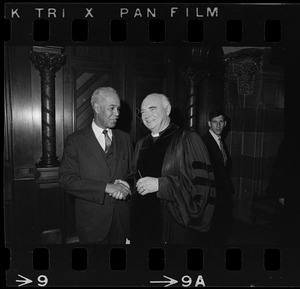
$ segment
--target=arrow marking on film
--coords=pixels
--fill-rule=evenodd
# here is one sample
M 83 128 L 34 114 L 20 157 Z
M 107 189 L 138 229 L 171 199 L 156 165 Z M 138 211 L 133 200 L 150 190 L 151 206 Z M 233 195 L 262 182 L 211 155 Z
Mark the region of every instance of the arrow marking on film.
M 21 284 L 18 285 L 18 287 L 32 283 L 33 281 L 23 276 L 18 274 L 19 277 L 23 278 L 23 280 L 16 280 L 16 282 L 20 282 Z
M 163 275 L 163 277 L 168 279 L 169 280 L 157 281 L 150 281 L 150 283 L 165 283 L 167 284 L 163 287 L 167 287 L 172 285 L 178 283 L 178 281 L 174 279 L 167 276 Z

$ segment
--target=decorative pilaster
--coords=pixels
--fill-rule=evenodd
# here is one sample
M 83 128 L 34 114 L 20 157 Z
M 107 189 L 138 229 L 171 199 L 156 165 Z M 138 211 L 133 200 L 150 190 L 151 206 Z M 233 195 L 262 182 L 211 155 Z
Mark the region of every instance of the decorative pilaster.
M 196 47 L 192 47 L 189 52 L 191 54 L 189 62 L 187 66 L 183 72 L 184 79 L 188 87 L 187 115 L 187 125 L 189 130 L 193 131 L 197 131 L 197 125 L 198 121 L 197 114 L 197 108 L 199 93 L 199 85 L 202 80 L 210 75 L 209 71 L 207 67 L 209 52 L 209 48 Z
M 39 70 L 41 78 L 41 99 L 42 121 L 42 156 L 40 161 L 36 166 L 42 168 L 57 167 L 59 163 L 56 153 L 56 138 L 55 105 L 55 76 L 64 63 L 66 57 L 63 53 L 63 47 L 35 47 L 35 45 L 30 53 L 30 58 L 36 69 Z
M 205 78 L 208 74 L 207 72 L 203 71 L 201 71 L 198 67 L 192 66 L 190 66 L 183 72 L 185 81 L 186 81 L 188 88 L 188 96 L 187 109 L 188 129 L 195 131 L 197 130 L 197 106 L 199 94 L 199 82 Z

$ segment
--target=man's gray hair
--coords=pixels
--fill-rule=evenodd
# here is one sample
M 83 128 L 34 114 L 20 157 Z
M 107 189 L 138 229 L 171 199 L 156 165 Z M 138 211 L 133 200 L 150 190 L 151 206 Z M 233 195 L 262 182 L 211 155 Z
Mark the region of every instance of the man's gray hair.
M 93 93 L 91 97 L 91 104 L 93 107 L 94 103 L 98 102 L 98 103 L 102 101 L 105 94 L 109 92 L 109 93 L 113 93 L 117 94 L 116 90 L 111 87 L 99 87 L 101 88 L 97 88 Z
M 170 100 L 169 99 L 166 95 L 157 93 L 153 93 L 148 95 L 147 94 L 147 98 L 149 96 L 158 96 L 160 97 L 164 107 L 166 108 L 169 104 L 171 106 Z

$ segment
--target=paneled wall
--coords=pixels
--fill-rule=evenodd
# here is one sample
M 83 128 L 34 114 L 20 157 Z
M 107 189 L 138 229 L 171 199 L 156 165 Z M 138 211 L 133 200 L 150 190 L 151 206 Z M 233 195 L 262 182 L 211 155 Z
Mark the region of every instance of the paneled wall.
M 253 199 L 266 196 L 266 188 L 271 175 L 272 166 L 277 155 L 279 146 L 283 138 L 284 130 L 284 74 L 282 66 L 272 65 L 270 62 L 271 50 L 261 50 L 249 49 L 228 55 L 226 59 L 227 63 L 226 69 L 225 94 L 225 108 L 230 121 L 230 130 L 226 140 L 231 153 L 233 166 L 232 174 L 235 190 L 235 197 L 237 204 L 237 217 L 248 222 L 251 222 L 251 208 Z
M 6 232 L 7 238 L 11 239 L 13 232 L 14 218 L 12 204 L 12 200 L 13 186 L 12 188 L 13 180 L 13 170 L 12 147 L 12 132 L 11 123 L 12 119 L 11 100 L 9 96 L 10 85 L 8 77 L 5 77 L 4 82 L 4 118 L 3 135 L 4 137 L 2 142 L 4 146 L 3 151 L 3 196 L 5 212 L 4 217 L 7 230 Z M 9 70 L 9 66 L 7 53 L 5 50 L 4 57 L 4 74 L 8 75 Z
M 175 72 L 172 68 L 173 62 L 173 55 L 169 49 L 164 48 L 128 47 L 124 48 L 112 47 L 66 47 L 67 60 L 64 69 L 64 84 L 65 82 L 64 95 L 65 106 L 64 115 L 65 138 L 70 133 L 88 124 L 92 119 L 92 111 L 90 105 L 90 98 L 92 93 L 97 87 L 104 86 L 112 86 L 117 90 L 121 99 L 121 113 L 118 127 L 130 133 L 134 142 L 144 134 L 145 132 L 136 116 L 142 100 L 148 94 L 154 92 L 159 92 L 167 94 L 173 100 L 173 89 L 172 82 Z
M 6 221 L 7 227 L 11 234 L 6 236 L 9 243 L 12 241 L 19 241 L 23 243 L 29 242 L 33 242 L 38 231 L 39 221 L 43 222 L 45 219 L 38 214 L 38 209 L 41 212 L 51 212 L 55 215 L 56 207 L 49 208 L 48 197 L 41 207 L 38 201 L 40 197 L 36 180 L 38 173 L 35 166 L 39 162 L 42 155 L 41 108 L 41 84 L 40 73 L 33 65 L 30 60 L 29 52 L 33 47 L 17 46 L 13 47 L 6 47 L 5 92 L 5 152 L 6 157 L 5 166 L 6 170 L 5 181 L 5 195 L 7 200 L 5 208 Z M 62 70 L 56 73 L 55 87 L 56 105 L 56 132 L 57 154 L 61 155 L 63 148 L 63 126 L 61 125 L 63 117 L 63 85 Z M 57 188 L 54 193 L 47 195 L 56 202 L 58 195 Z

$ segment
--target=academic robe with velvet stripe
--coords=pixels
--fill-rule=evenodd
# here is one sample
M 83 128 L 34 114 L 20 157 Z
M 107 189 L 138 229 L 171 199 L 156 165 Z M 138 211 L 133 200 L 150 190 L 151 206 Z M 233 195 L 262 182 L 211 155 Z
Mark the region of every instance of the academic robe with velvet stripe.
M 197 244 L 203 236 L 201 233 L 208 231 L 210 226 L 210 222 L 214 211 L 215 197 L 215 190 L 214 177 L 210 163 L 207 150 L 201 138 L 196 132 L 184 131 L 172 124 L 161 134 L 155 142 L 150 134 L 137 143 L 133 160 L 135 177 L 139 177 L 137 173 L 139 170 L 143 177 L 149 176 L 159 178 L 159 188 L 158 192 L 141 196 L 135 191 L 132 197 L 131 212 L 131 230 L 132 243 L 144 243 L 149 244 L 154 243 L 177 244 Z M 152 167 L 149 172 L 149 166 Z M 152 175 L 149 174 L 152 169 Z
M 130 170 L 133 150 L 132 143 L 128 134 L 116 129 L 113 130 L 112 144 L 110 149 L 113 156 L 109 165 L 103 150 L 95 136 L 91 126 L 88 126 L 68 136 L 65 143 L 64 152 L 59 171 L 60 184 L 64 191 L 75 196 L 75 205 L 76 227 L 80 242 L 89 243 L 100 242 L 107 238 L 113 220 L 114 214 L 117 214 L 122 226 L 125 236 L 128 237 L 129 233 L 129 200 L 117 200 L 109 196 L 105 191 L 106 183 L 112 183 L 117 179 L 127 180 Z

